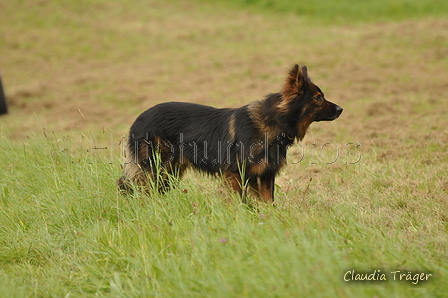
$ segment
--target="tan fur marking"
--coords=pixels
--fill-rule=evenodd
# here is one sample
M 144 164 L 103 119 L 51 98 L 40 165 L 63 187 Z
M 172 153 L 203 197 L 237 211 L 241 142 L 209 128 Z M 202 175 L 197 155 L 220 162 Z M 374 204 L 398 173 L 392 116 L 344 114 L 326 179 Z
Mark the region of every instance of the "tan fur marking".
M 311 124 L 313 122 L 312 117 L 311 115 L 307 115 L 307 116 L 299 121 L 297 125 L 297 136 L 298 141 L 301 141 L 304 137 L 306 133 L 308 128 Z
M 142 162 L 143 160 L 147 160 L 149 157 L 149 153 L 150 155 L 148 144 L 144 143 L 143 144 L 139 144 L 138 153 L 138 163 Z M 136 162 L 135 160 L 134 163 Z
M 169 142 L 158 136 L 154 136 L 154 144 L 151 145 L 155 148 L 156 148 L 156 152 L 160 154 L 160 156 L 162 163 L 166 164 L 164 167 L 167 167 L 167 164 L 172 164 L 174 160 L 169 161 L 173 158 L 172 151 L 172 144 Z
M 262 181 L 260 177 L 257 177 L 257 183 L 256 187 L 257 187 L 256 191 L 257 193 L 258 199 L 264 203 L 272 204 L 273 202 L 272 189 L 273 185 L 272 184 L 271 186 L 269 181 Z
M 255 101 L 251 103 L 250 103 L 248 107 L 249 116 L 259 131 L 263 134 L 267 133 L 270 142 L 274 140 L 277 136 L 281 134 L 281 130 L 277 127 L 273 127 L 266 125 L 265 117 L 263 113 L 263 101 Z
M 282 97 L 282 99 L 280 103 L 276 106 L 279 112 L 283 113 L 287 113 L 289 110 L 289 105 L 288 107 L 290 100 L 288 99 L 286 99 Z
M 235 113 L 233 113 L 230 118 L 229 123 L 229 127 L 228 127 L 230 139 L 229 142 L 231 143 L 235 142 L 236 138 L 236 134 L 235 121 L 236 123 Z
M 180 163 L 177 165 L 178 173 L 179 178 L 182 178 L 183 175 L 187 169 L 191 166 L 191 162 L 187 159 L 184 156 L 184 159 L 181 164 L 179 160 L 178 162 Z
M 250 173 L 255 175 L 260 176 L 265 173 L 266 169 L 267 169 L 268 165 L 265 160 L 264 157 L 261 162 L 256 164 L 251 165 L 249 169 Z

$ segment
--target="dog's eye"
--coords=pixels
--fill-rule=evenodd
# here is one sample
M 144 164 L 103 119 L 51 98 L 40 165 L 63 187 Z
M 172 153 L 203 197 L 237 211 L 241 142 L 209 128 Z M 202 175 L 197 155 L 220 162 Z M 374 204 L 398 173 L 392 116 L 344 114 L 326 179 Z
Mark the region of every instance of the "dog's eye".
M 313 99 L 319 102 L 323 100 L 323 97 L 322 96 L 318 96 Z

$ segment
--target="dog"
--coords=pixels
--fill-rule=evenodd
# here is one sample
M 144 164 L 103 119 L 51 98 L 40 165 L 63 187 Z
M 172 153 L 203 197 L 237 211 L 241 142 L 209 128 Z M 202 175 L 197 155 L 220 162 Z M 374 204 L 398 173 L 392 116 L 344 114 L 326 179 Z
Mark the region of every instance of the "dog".
M 267 95 L 263 100 L 256 101 L 239 108 L 218 108 L 186 102 L 167 102 L 159 104 L 145 111 L 138 117 L 130 128 L 123 176 L 116 181 L 120 191 L 132 191 L 131 185 L 137 185 L 146 188 L 157 185 L 158 190 L 163 192 L 170 188 L 170 175 L 175 175 L 181 178 L 186 169 L 191 167 L 205 173 L 222 177 L 228 186 L 241 195 L 244 204 L 246 199 L 246 187 L 255 192 L 260 202 L 273 203 L 275 178 L 286 162 L 287 149 L 297 140 L 302 141 L 310 124 L 314 122 L 336 120 L 344 110 L 339 106 L 326 100 L 320 88 L 313 83 L 308 75 L 307 67 L 296 65 L 290 69 L 281 92 Z

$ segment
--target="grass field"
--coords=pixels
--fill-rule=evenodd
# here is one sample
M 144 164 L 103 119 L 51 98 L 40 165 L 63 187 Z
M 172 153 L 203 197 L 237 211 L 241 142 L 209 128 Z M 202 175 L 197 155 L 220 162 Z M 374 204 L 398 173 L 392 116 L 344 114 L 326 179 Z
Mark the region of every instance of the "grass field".
M 448 18 L 448 6 L 442 1 L 371 1 L 355 7 L 351 1 L 310 1 L 306 4 L 283 1 L 107 1 L 93 0 L 71 1 L 0 1 L 0 70 L 11 113 L 0 117 L 0 297 L 420 297 L 448 297 L 448 117 Z M 117 193 L 114 180 L 121 175 L 123 137 L 138 114 L 156 103 L 167 101 L 186 101 L 233 108 L 280 90 L 287 69 L 295 63 L 307 65 L 313 81 L 323 89 L 327 99 L 344 107 L 343 115 L 334 122 L 312 124 L 307 137 L 290 151 L 289 164 L 277 179 L 275 206 L 247 207 L 219 182 L 191 172 L 169 193 L 125 197 Z M 355 281 L 359 274 L 379 280 Z

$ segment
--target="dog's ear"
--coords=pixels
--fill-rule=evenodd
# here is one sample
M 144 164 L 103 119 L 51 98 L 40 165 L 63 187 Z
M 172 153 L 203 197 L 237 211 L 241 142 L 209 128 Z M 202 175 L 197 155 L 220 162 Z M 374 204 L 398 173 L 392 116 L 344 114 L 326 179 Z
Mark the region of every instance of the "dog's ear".
M 285 83 L 283 89 L 281 93 L 283 98 L 287 99 L 291 97 L 296 97 L 301 91 L 308 79 L 307 70 L 306 66 L 302 67 L 296 64 L 290 71 L 288 75 L 285 80 Z
M 303 66 L 302 68 L 302 72 L 304 80 L 305 81 L 309 81 L 308 72 L 307 66 Z

